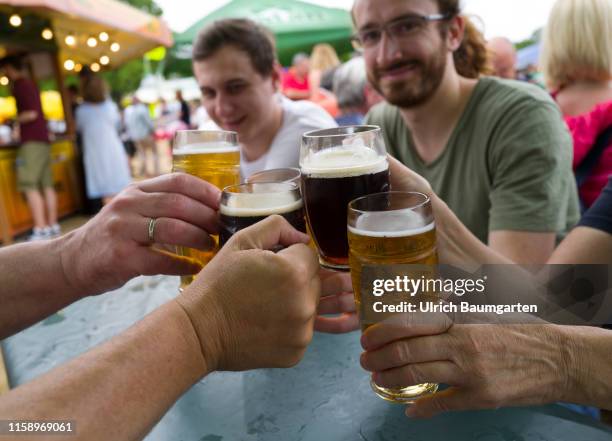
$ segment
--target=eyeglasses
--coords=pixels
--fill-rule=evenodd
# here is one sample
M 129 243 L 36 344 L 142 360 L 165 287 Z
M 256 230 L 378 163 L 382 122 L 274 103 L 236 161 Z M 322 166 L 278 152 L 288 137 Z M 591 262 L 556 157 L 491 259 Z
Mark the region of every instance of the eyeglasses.
M 434 14 L 432 15 L 411 15 L 400 18 L 387 23 L 379 28 L 371 28 L 360 31 L 353 35 L 351 39 L 354 49 L 359 50 L 370 49 L 376 47 L 380 42 L 384 31 L 389 38 L 393 38 L 396 42 L 408 39 L 413 37 L 423 30 L 429 22 L 446 20 L 451 17 L 447 14 Z

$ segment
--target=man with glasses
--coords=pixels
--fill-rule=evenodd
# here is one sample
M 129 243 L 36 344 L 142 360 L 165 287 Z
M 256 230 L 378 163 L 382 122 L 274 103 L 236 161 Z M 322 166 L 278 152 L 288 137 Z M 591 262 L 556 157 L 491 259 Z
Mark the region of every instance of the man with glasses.
M 388 101 L 371 110 L 366 121 L 382 127 L 390 153 L 431 182 L 434 189 L 477 237 L 514 261 L 524 263 L 545 262 L 554 249 L 556 236 L 564 233 L 578 221 L 578 210 L 575 185 L 571 172 L 571 140 L 556 105 L 546 93 L 530 85 L 480 75 L 486 72 L 486 45 L 479 32 L 460 12 L 459 0 L 356 0 L 352 12 L 356 33 L 352 41 L 363 53 L 370 83 Z

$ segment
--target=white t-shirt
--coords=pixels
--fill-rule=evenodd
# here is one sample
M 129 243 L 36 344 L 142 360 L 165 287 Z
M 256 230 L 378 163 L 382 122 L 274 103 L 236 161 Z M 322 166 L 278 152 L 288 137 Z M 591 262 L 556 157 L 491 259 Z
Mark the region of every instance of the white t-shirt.
M 281 127 L 274 138 L 268 152 L 263 155 L 255 161 L 248 161 L 241 155 L 241 177 L 243 181 L 249 176 L 257 172 L 270 169 L 292 167 L 299 167 L 299 158 L 302 133 L 312 130 L 337 127 L 335 120 L 321 107 L 309 101 L 293 101 L 283 96 L 279 96 L 283 112 Z

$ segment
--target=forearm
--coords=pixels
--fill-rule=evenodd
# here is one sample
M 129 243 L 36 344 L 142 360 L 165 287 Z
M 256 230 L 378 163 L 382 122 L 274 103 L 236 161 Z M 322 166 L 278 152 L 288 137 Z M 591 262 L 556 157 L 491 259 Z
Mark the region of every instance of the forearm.
M 26 111 L 18 114 L 17 119 L 18 123 L 23 124 L 28 123 L 34 121 L 37 117 L 37 112 L 35 111 Z
M 489 247 L 495 251 L 509 259 L 510 261 L 525 265 L 534 265 L 543 264 L 547 262 L 554 250 L 556 237 L 554 232 L 535 232 L 502 230 L 497 231 L 490 231 L 488 239 Z
M 62 257 L 67 246 L 68 240 L 65 236 L 58 239 L 50 241 L 33 242 L 7 247 L 0 249 L 0 305 L 0 340 L 46 317 L 80 298 L 78 288 L 71 285 L 65 273 L 65 267 L 62 262 Z
M 612 235 L 597 229 L 586 227 L 577 227 L 568 235 L 554 252 L 549 260 L 548 264 L 609 264 L 612 254 Z
M 611 361 L 612 341 L 612 331 L 594 327 L 567 327 L 560 327 L 566 343 L 564 346 L 567 348 L 567 369 L 568 375 L 566 393 L 562 398 L 564 401 L 581 404 L 594 406 L 606 409 L 612 409 L 612 365 Z
M 165 412 L 189 387 L 207 373 L 199 342 L 188 317 L 175 301 L 171 301 L 122 334 L 100 347 L 1 397 L 0 402 L 0 419 L 55 420 L 74 420 L 76 425 L 76 434 L 70 440 L 125 440 L 142 439 Z

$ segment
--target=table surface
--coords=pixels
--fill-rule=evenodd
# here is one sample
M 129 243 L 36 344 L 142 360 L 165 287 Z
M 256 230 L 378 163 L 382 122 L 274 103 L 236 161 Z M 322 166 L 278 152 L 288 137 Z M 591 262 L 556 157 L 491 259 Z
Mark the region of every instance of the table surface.
M 404 406 L 388 403 L 375 396 L 369 387 L 369 377 L 359 366 L 358 360 L 361 350 L 357 332 L 340 336 L 316 334 L 302 362 L 292 370 L 268 369 L 239 373 L 214 373 L 194 385 L 170 410 L 145 439 L 154 441 L 179 440 L 189 441 L 280 440 L 319 441 L 323 440 L 370 441 L 410 440 L 414 441 L 461 440 L 495 441 L 608 441 L 612 440 L 612 430 L 590 418 L 582 416 L 557 405 L 540 407 L 454 413 L 423 421 L 410 420 L 404 416 Z M 11 386 L 24 383 L 117 334 L 177 293 L 178 279 L 169 277 L 137 278 L 116 292 L 82 300 L 36 325 L 2 342 Z

